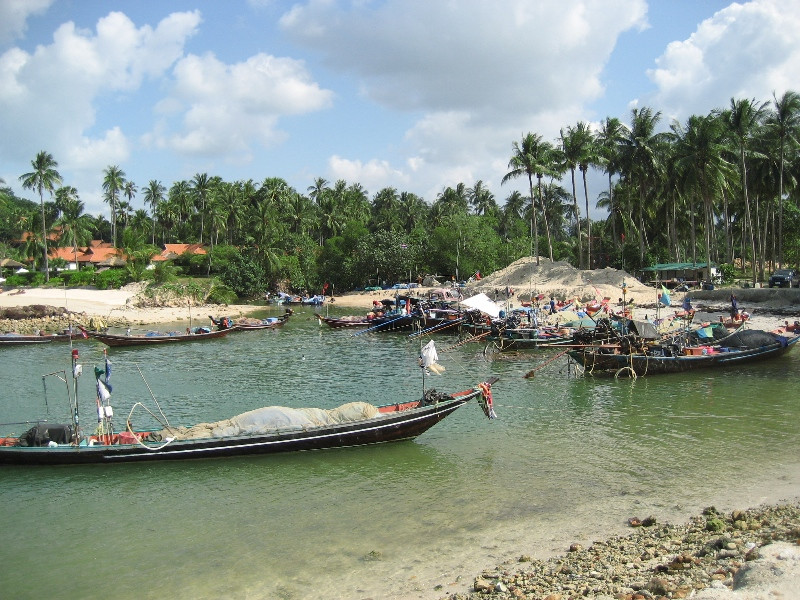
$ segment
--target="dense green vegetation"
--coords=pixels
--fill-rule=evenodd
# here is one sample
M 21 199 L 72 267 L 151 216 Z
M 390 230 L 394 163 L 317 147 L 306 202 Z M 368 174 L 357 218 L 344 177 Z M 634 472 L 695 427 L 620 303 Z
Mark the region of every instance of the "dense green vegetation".
M 24 189 L 35 190 L 39 203 L 16 197 L 8 187 L 0 187 L 0 255 L 33 261 L 39 271 L 47 264 L 46 233 L 58 226 L 62 232 L 59 245 L 69 247 L 100 239 L 121 245 L 131 259 L 119 279 L 166 278 L 175 266 L 183 273 L 217 278 L 219 294 L 252 297 L 273 288 L 318 291 L 328 281 L 337 291 L 416 278 L 425 272 L 464 280 L 478 270 L 489 273 L 529 254 L 567 260 L 579 268 L 616 267 L 632 271 L 659 262 L 713 262 L 724 265 L 727 273 L 744 269 L 755 283 L 778 263 L 796 265 L 800 262 L 800 214 L 798 207 L 800 96 L 790 91 L 767 102 L 732 99 L 728 107 L 672 124 L 665 131 L 661 113 L 648 107 L 632 109 L 629 124 L 607 117 L 596 130 L 583 122 L 564 128 L 552 143 L 531 132 L 510 143 L 508 170 L 501 184 L 518 179 L 526 183 L 526 195 L 514 190 L 499 203 L 483 181 L 446 187 L 432 200 L 388 187 L 371 194 L 356 182 L 317 180 L 304 192 L 293 189 L 282 178 L 229 182 L 204 173 L 168 186 L 155 179 L 139 189 L 116 164 L 106 167 L 102 183 L 110 217 L 86 215 L 76 188 L 62 186 L 55 159 L 44 150 L 32 161 L 32 171 L 19 177 Z M 206 257 L 183 257 L 153 272 L 144 268 L 161 243 L 204 243 L 210 250 Z M 608 175 L 608 188 L 591 202 L 586 181 L 590 168 Z M 148 210 L 131 208 L 138 193 Z M 9 244 L 29 231 L 27 242 L 18 247 Z M 596 209 L 607 212 L 606 219 L 591 221 Z

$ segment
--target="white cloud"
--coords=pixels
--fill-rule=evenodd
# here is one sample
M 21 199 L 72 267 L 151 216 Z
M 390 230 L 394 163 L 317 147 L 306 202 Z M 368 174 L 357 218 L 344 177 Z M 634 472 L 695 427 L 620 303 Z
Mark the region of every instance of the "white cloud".
M 695 32 L 686 40 L 671 43 L 662 56 L 657 59 L 657 68 L 648 73 L 659 90 L 645 102 L 660 109 L 665 115 L 683 120 L 692 114 L 705 114 L 715 108 L 727 108 L 731 98 L 754 98 L 758 101 L 769 101 L 775 91 L 779 97 L 786 90 L 797 90 L 800 79 L 800 4 L 778 0 L 756 0 L 743 4 L 732 4 L 700 24 Z
M 386 109 L 421 115 L 406 133 L 400 156 L 388 162 L 404 165 L 388 181 L 410 181 L 430 199 L 447 186 L 483 179 L 499 199 L 511 192 L 498 183 L 505 173 L 512 142 L 531 130 L 550 140 L 558 136 L 558 127 L 585 117 L 582 107 L 604 94 L 601 74 L 621 32 L 646 27 L 644 0 L 590 0 L 561 3 L 530 2 L 526 0 L 441 2 L 422 0 L 388 0 L 378 3 L 347 3 L 330 0 L 311 0 L 294 6 L 281 18 L 281 26 L 295 41 L 319 53 L 327 66 L 357 78 L 363 95 Z M 351 164 L 387 164 L 386 157 L 346 157 Z
M 8 43 L 24 34 L 27 28 L 27 20 L 30 15 L 44 14 L 53 2 L 53 0 L 3 0 L 0 4 L 0 44 L 4 44 Z
M 564 102 L 573 103 L 595 99 L 603 90 L 599 76 L 620 32 L 644 25 L 645 1 L 616 0 L 552 3 L 518 0 L 503 2 L 430 2 L 426 0 L 391 0 L 348 10 L 332 0 L 313 0 L 303 5 L 297 5 L 283 16 L 280 24 L 295 40 L 321 53 L 326 63 L 336 69 L 357 74 L 367 95 L 379 104 L 399 110 L 449 111 L 468 110 L 478 115 L 497 117 L 511 112 L 527 114 Z
M 162 20 L 154 30 L 149 26 L 138 28 L 122 13 L 111 13 L 98 21 L 96 32 L 80 30 L 71 22 L 62 24 L 54 33 L 51 45 L 38 45 L 32 54 L 13 47 L 0 56 L 0 114 L 14 116 L 0 120 L 0 156 L 10 161 L 33 156 L 42 149 L 49 151 L 60 164 L 61 169 L 85 169 L 98 172 L 111 161 L 129 155 L 128 143 L 118 125 L 97 133 L 91 131 L 96 124 L 96 107 L 101 97 L 116 94 L 131 94 L 141 87 L 145 78 L 158 78 L 181 56 L 186 39 L 193 34 L 200 21 L 199 12 L 173 14 Z
M 103 138 L 94 138 L 82 137 L 79 144 L 74 145 L 71 149 L 70 153 L 63 162 L 70 165 L 75 169 L 96 169 L 98 165 L 121 164 L 130 157 L 130 142 L 118 126 L 106 131 Z
M 249 156 L 251 144 L 256 143 L 268 148 L 286 139 L 284 133 L 276 129 L 278 117 L 307 113 L 331 106 L 333 95 L 331 91 L 322 89 L 312 80 L 302 61 L 276 57 L 261 53 L 251 57 L 245 61 L 229 65 L 222 62 L 211 52 L 202 56 L 190 55 L 177 63 L 174 70 L 175 84 L 170 96 L 159 105 L 166 118 L 159 125 L 158 144 L 171 148 L 182 154 L 207 156 L 230 153 L 238 154 L 244 158 Z M 182 116 L 182 123 L 173 127 L 168 120 L 173 115 Z
M 336 156 L 329 158 L 329 167 L 332 181 L 342 179 L 349 182 L 358 182 L 366 189 L 373 193 L 384 187 L 391 186 L 403 188 L 408 182 L 408 177 L 401 171 L 390 166 L 387 160 L 371 160 L 365 163 L 359 160 L 349 160 Z

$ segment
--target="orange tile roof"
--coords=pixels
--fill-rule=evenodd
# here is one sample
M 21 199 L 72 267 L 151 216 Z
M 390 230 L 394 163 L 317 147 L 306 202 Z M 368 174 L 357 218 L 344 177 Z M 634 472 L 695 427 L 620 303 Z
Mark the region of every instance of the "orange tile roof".
M 153 257 L 151 262 L 157 262 L 175 259 L 186 253 L 193 255 L 203 255 L 208 254 L 203 245 L 195 243 L 196 244 L 165 244 L 164 249 L 160 254 Z

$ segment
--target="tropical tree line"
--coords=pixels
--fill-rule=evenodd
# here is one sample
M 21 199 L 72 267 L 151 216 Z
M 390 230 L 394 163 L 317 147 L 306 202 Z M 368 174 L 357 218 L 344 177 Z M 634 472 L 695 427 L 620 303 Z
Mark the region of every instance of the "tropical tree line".
M 791 90 L 766 102 L 731 98 L 729 106 L 666 125 L 660 112 L 649 107 L 633 108 L 628 124 L 610 116 L 595 126 L 581 122 L 561 128 L 559 138 L 549 141 L 533 131 L 512 142 L 507 171 L 500 184 L 519 179 L 525 182 L 525 193 L 513 190 L 499 203 L 484 181 L 445 187 L 432 201 L 388 186 L 371 195 L 359 184 L 318 178 L 302 193 L 279 177 L 229 182 L 205 172 L 168 185 L 153 179 L 140 189 L 117 164 L 103 171 L 104 200 L 109 206 L 108 217 L 86 215 L 76 188 L 64 186 L 54 157 L 43 150 L 31 161 L 32 171 L 19 177 L 23 187 L 36 193 L 39 204 L 15 197 L 9 188 L 0 188 L 0 244 L 29 234 L 18 254 L 48 272 L 48 234 L 58 227 L 58 245 L 76 248 L 98 238 L 148 253 L 165 243 L 202 243 L 211 250 L 200 269 L 235 279 L 235 289 L 253 295 L 270 288 L 317 289 L 326 281 L 339 290 L 415 279 L 422 273 L 465 279 L 477 271 L 492 272 L 525 255 L 569 261 L 578 268 L 617 267 L 632 271 L 660 262 L 705 262 L 737 266 L 755 282 L 776 265 L 797 265 L 800 260 L 800 213 L 798 209 L 800 169 L 800 95 Z M 590 200 L 588 181 L 590 171 L 607 175 L 607 188 Z M 146 209 L 132 208 L 140 196 Z

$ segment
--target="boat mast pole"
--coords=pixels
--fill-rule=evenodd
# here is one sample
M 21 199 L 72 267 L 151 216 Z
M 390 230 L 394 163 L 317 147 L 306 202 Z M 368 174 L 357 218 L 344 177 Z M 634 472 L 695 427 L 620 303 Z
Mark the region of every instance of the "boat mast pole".
M 74 434 L 76 443 L 80 442 L 79 425 L 79 414 L 78 391 L 78 364 L 79 353 L 77 348 L 71 349 L 72 363 L 73 390 L 74 402 L 72 412 L 72 419 L 74 427 Z

